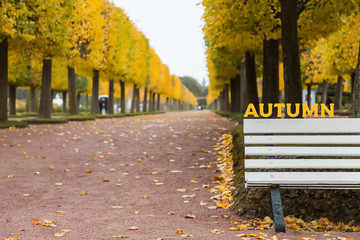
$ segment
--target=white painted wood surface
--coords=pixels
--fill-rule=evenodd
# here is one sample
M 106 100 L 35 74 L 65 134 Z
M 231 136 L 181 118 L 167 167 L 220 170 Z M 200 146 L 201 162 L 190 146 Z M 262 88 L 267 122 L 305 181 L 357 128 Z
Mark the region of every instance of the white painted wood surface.
M 265 133 L 360 133 L 360 118 L 318 118 L 316 119 L 244 119 L 243 123 L 244 129 L 244 133 L 247 134 L 256 133 L 254 134 Z
M 257 144 L 332 144 L 336 145 L 351 144 L 360 144 L 360 135 L 275 135 L 271 136 L 257 135 L 244 136 L 244 141 L 246 145 Z
M 245 169 L 360 169 L 360 159 L 245 159 Z
M 303 159 L 245 159 L 245 169 L 319 169 L 318 171 L 322 169 L 360 169 L 360 159 L 336 159 L 333 157 L 360 157 L 360 147 L 354 146 L 342 146 L 345 145 L 360 145 L 360 135 L 353 134 L 360 134 L 360 119 L 331 119 L 244 119 L 244 133 L 247 134 L 244 139 L 246 156 L 277 156 L 314 157 L 318 156 L 329 157 L 329 159 Z M 360 172 L 324 172 L 275 172 L 245 172 L 245 187 L 266 188 L 272 185 L 278 185 L 282 188 L 297 188 L 322 189 L 326 188 L 337 189 L 360 189 Z M 252 136 L 248 134 L 300 134 L 298 135 L 258 135 Z M 298 145 L 296 146 L 275 146 L 280 144 Z M 317 145 L 343 145 L 341 146 L 315 146 Z M 316 134 L 318 135 L 303 135 L 303 133 Z M 268 145 L 266 146 L 250 146 L 252 145 Z M 324 133 L 334 135 L 319 135 Z M 313 145 L 311 146 L 298 146 L 300 145 Z
M 360 186 L 360 172 L 245 172 L 245 178 L 246 184 L 248 187 L 252 185 L 255 186 L 268 186 L 271 184 L 277 185 L 292 186 L 290 185 L 299 186 L 320 186 L 318 185 L 327 186 L 325 185 L 333 186 L 356 185 Z
M 340 156 L 338 157 L 345 156 L 351 156 L 355 157 L 360 156 L 360 147 L 277 147 L 279 146 L 274 147 L 268 146 L 270 147 L 264 147 L 250 146 L 245 148 L 245 155 L 248 156 L 264 156 L 262 155 L 269 156 Z

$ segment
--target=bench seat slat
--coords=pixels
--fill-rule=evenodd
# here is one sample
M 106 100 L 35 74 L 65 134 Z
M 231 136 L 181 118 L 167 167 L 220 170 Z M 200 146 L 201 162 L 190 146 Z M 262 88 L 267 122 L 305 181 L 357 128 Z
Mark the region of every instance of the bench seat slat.
M 360 159 L 245 159 L 245 169 L 360 169 Z
M 328 186 L 351 185 L 360 185 L 360 172 L 245 172 L 245 179 L 246 185 L 268 185 L 272 184 L 277 185 L 292 186 L 313 186 L 324 185 Z
M 306 156 L 352 156 L 357 157 L 355 156 L 360 156 L 360 147 L 277 147 L 279 146 L 274 147 L 268 146 L 270 147 L 257 147 L 249 146 L 245 148 L 245 155 L 248 156 Z
M 246 145 L 257 144 L 332 144 L 336 145 L 349 144 L 360 144 L 360 135 L 286 135 L 268 136 L 264 136 L 257 135 L 253 136 L 244 136 L 244 142 Z
M 277 133 L 360 133 L 360 118 L 344 119 L 339 118 L 329 119 L 325 119 L 318 118 L 316 119 L 244 119 L 244 134 L 249 134 L 256 133 L 254 134 Z M 324 119 L 326 122 L 324 125 Z

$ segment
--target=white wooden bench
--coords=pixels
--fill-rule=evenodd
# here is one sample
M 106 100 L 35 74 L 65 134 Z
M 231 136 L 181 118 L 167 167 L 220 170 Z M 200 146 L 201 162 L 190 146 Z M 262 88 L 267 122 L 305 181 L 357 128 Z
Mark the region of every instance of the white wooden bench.
M 346 119 L 324 118 L 322 119 L 244 119 L 245 169 L 245 188 L 270 188 L 271 208 L 276 232 L 285 232 L 285 227 L 280 192 L 279 188 L 294 189 L 360 189 L 360 146 L 360 129 L 360 119 Z

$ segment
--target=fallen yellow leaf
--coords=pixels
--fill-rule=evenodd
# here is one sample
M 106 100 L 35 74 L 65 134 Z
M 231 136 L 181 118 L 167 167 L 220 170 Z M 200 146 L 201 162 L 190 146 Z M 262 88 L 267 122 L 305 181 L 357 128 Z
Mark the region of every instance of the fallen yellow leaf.
M 44 220 L 42 224 L 40 225 L 45 226 L 56 227 L 55 222 L 51 220 Z
M 246 234 L 239 234 L 235 236 L 239 237 L 246 237 L 248 235 Z
M 179 229 L 175 232 L 178 234 L 183 234 L 185 232 L 181 229 Z
M 138 230 L 138 227 L 134 226 L 132 226 L 127 228 L 130 230 Z
M 211 229 L 210 232 L 216 234 L 221 234 L 225 232 L 220 229 Z
M 40 225 L 41 223 L 42 222 L 38 220 L 40 219 L 32 219 L 32 223 L 35 225 Z
M 3 238 L 3 240 L 17 240 L 17 237 L 20 235 L 17 235 L 13 238 Z
M 242 229 L 247 229 L 248 226 L 243 224 L 238 226 L 238 227 Z
M 53 233 L 53 236 L 56 237 L 61 237 L 65 236 L 66 233 L 64 232 L 60 232 L 62 233 Z

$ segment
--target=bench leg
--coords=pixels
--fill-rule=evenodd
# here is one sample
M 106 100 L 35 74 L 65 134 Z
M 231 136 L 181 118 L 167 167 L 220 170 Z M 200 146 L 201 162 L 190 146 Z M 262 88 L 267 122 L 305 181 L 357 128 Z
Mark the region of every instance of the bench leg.
M 271 208 L 274 221 L 275 232 L 285 232 L 285 226 L 283 212 L 282 204 L 281 199 L 280 189 L 277 187 L 270 187 L 270 192 Z

